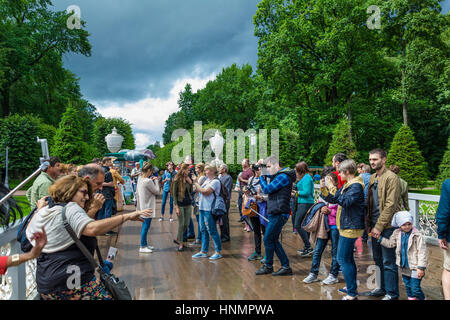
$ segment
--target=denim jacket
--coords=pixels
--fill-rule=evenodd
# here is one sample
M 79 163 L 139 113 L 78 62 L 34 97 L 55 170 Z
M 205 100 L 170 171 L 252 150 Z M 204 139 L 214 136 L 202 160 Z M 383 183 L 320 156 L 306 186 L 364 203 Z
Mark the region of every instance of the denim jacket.
M 366 208 L 364 198 L 364 183 L 362 178 L 358 176 L 345 184 L 338 190 L 334 196 L 326 189 L 322 189 L 321 197 L 326 201 L 333 204 L 338 204 L 343 208 L 339 219 L 341 229 L 365 229 L 365 222 Z

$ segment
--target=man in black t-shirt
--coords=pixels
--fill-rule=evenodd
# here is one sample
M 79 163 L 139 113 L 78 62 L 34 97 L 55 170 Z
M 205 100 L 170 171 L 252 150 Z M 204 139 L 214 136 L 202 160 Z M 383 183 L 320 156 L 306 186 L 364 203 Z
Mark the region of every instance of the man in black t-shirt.
M 104 195 L 105 201 L 101 210 L 99 211 L 97 219 L 98 220 L 109 218 L 112 216 L 114 201 L 115 192 L 112 174 L 111 175 L 110 168 L 112 166 L 112 162 L 111 158 L 104 158 L 102 161 L 103 169 L 105 172 L 105 176 L 103 186 L 101 193 Z M 111 235 L 115 233 L 110 232 L 106 235 Z

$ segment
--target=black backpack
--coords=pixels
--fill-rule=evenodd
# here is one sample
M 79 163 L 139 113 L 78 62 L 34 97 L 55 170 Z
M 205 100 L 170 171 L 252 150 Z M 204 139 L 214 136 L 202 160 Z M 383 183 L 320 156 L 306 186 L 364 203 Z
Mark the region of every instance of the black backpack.
M 214 178 L 217 179 L 220 183 L 220 191 L 219 195 L 222 197 L 225 203 L 229 200 L 230 196 L 228 193 L 228 191 L 222 182 L 219 178 Z
M 37 210 L 37 208 L 34 208 L 31 212 L 25 219 L 20 226 L 17 235 L 17 240 L 20 244 L 20 245 L 22 252 L 26 253 L 30 251 L 33 247 L 31 243 L 29 241 L 26 236 L 26 230 L 30 222 Z M 55 205 L 53 200 L 50 196 L 46 199 L 48 202 L 50 207 L 54 206 Z

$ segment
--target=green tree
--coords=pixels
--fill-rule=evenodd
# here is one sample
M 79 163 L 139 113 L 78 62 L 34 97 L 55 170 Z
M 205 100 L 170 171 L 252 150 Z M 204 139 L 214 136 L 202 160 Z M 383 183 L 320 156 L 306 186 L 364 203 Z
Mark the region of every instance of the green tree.
M 156 154 L 161 148 L 160 142 L 158 141 L 155 142 L 155 143 L 148 146 L 147 145 L 147 149 L 151 150 L 152 151 Z
M 354 142 L 350 138 L 349 132 L 348 123 L 347 119 L 341 119 L 336 126 L 333 131 L 333 135 L 325 160 L 325 165 L 331 165 L 333 156 L 337 153 L 345 153 L 348 159 L 357 159 L 358 155 Z
M 386 164 L 388 168 L 391 165 L 396 165 L 401 169 L 399 175 L 402 178 L 407 182 L 410 187 L 417 188 L 421 188 L 425 187 L 428 178 L 427 169 L 427 165 L 421 153 L 418 145 L 414 137 L 414 135 L 410 127 L 403 125 L 394 137 L 388 154 L 388 158 Z
M 177 111 L 179 112 L 172 113 L 168 118 L 165 123 L 165 127 L 164 132 L 162 136 L 164 145 L 169 144 L 172 140 L 172 134 L 175 130 L 180 129 L 189 129 L 185 127 L 185 119 L 183 114 L 181 111 Z
M 122 135 L 124 138 L 122 145 L 122 149 L 135 150 L 135 140 L 134 136 L 132 132 L 131 124 L 127 121 L 121 118 L 106 118 L 100 117 L 95 120 L 93 135 L 93 144 L 97 151 L 97 156 L 101 157 L 105 154 L 110 152 L 107 148 L 105 137 L 112 132 L 114 126 L 117 130 L 118 134 Z
M 256 93 L 254 89 L 254 83 L 252 75 L 252 68 L 249 64 L 239 67 L 234 63 L 230 67 L 224 68 L 220 74 L 213 80 L 208 82 L 205 88 L 197 92 L 198 96 L 198 100 L 194 106 L 194 113 L 197 119 L 208 123 L 208 121 L 231 128 L 238 128 L 246 130 L 254 125 L 253 116 L 256 110 Z
M 0 0 L 0 42 L 8 51 L 6 64 L 7 68 L 4 72 L 4 80 L 0 88 L 2 111 L 4 117 L 15 111 L 11 103 L 11 90 L 22 79 L 36 74 L 45 61 L 53 61 L 66 53 L 77 53 L 89 56 L 91 52 L 91 46 L 88 41 L 88 32 L 82 29 L 68 30 L 67 21 L 71 15 L 63 11 L 54 11 L 49 8 L 53 3 L 49 0 Z M 81 21 L 83 28 L 86 24 Z
M 41 155 L 40 146 L 37 142 L 37 137 L 40 133 L 39 120 L 30 115 L 13 115 L 0 120 L 0 148 L 1 160 L 0 165 L 3 169 L 5 166 L 5 156 L 6 146 L 9 150 L 9 169 L 14 177 L 18 175 L 21 180 L 28 174 L 38 168 L 39 164 L 39 158 Z
M 442 186 L 442 184 L 445 180 L 450 178 L 450 138 L 449 136 L 447 149 L 444 155 L 441 163 L 439 167 L 439 174 L 436 180 L 436 185 L 435 183 L 436 188 L 440 190 Z
M 441 7 L 438 0 L 393 0 L 389 1 L 376 1 L 380 6 L 382 17 L 382 33 L 385 39 L 385 48 L 397 67 L 400 81 L 398 89 L 394 91 L 393 97 L 402 104 L 404 125 L 408 125 L 408 106 L 418 93 L 434 91 L 434 79 L 438 79 L 443 70 L 449 55 L 449 48 L 443 41 L 441 34 L 449 25 L 449 17 L 441 14 Z
M 87 143 L 83 141 L 79 133 L 83 131 L 77 110 L 72 104 L 69 104 L 65 112 L 62 116 L 62 118 L 54 138 L 54 146 L 51 150 L 54 155 L 60 158 L 61 161 L 66 163 L 83 164 L 87 163 L 89 160 L 86 153 Z
M 192 87 L 188 82 L 185 87 L 184 91 L 180 92 L 178 101 L 178 105 L 182 114 L 184 118 L 184 128 L 192 128 L 195 120 L 194 110 L 194 106 L 198 99 L 198 95 L 192 92 Z

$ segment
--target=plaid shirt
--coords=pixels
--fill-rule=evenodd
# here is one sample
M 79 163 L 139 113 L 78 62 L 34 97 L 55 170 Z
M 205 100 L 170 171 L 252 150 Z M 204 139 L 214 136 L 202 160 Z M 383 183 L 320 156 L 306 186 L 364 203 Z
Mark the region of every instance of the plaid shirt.
M 265 178 L 265 176 L 261 176 L 260 179 L 260 184 L 262 189 L 265 194 L 270 194 L 275 192 L 281 189 L 282 188 L 287 186 L 291 184 L 291 182 L 287 175 L 283 174 L 279 174 L 273 181 L 271 181 L 268 185 Z M 274 175 L 270 176 L 266 177 L 272 178 L 273 176 Z M 286 169 L 283 169 L 278 172 L 280 172 Z
M 271 194 L 279 190 L 284 187 L 288 186 L 292 183 L 291 182 L 289 178 L 286 174 L 279 174 L 279 175 L 275 177 L 275 179 L 268 184 L 267 183 L 265 177 L 266 176 L 261 176 L 260 179 L 260 184 L 262 191 L 266 194 Z M 289 218 L 289 213 L 285 213 L 287 214 L 282 214 L 285 218 Z M 272 178 L 273 176 L 274 175 L 270 176 L 266 177 Z M 278 172 L 280 172 L 286 169 L 283 169 Z

